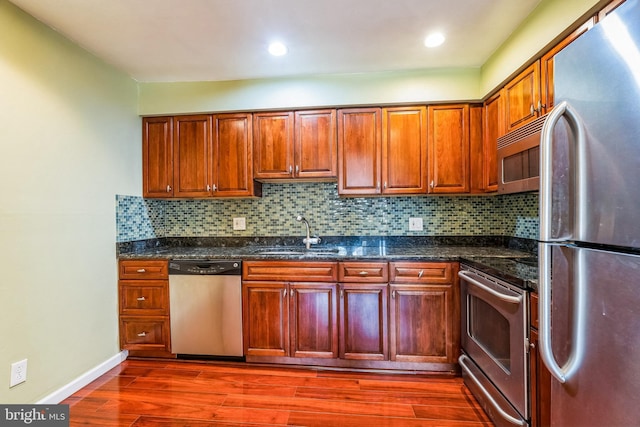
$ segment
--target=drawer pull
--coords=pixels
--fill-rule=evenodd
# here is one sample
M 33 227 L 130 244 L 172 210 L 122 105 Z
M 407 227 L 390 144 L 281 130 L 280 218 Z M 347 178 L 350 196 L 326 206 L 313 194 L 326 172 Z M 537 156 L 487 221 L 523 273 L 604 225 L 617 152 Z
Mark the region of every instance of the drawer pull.
M 146 273 L 146 269 L 142 268 L 140 269 L 139 270 L 138 268 L 137 273 Z
M 420 270 L 419 275 L 418 273 L 418 278 L 421 278 L 423 276 L 424 270 Z
M 138 296 L 137 301 L 144 301 L 147 299 L 143 296 L 139 297 Z
M 367 276 L 369 273 L 366 271 L 360 271 L 359 274 L 361 276 Z
M 139 333 L 136 335 L 139 337 L 145 337 L 147 334 L 148 333 L 144 331 Z

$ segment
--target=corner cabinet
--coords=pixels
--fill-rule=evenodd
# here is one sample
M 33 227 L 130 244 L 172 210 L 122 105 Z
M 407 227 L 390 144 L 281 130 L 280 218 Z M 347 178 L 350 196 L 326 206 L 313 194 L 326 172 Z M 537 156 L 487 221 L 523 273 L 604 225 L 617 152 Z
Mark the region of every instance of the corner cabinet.
M 169 291 L 168 284 L 168 262 L 164 260 L 120 260 L 119 265 L 119 323 L 120 347 L 129 351 L 131 356 L 166 357 L 175 357 L 170 351 Z
M 143 163 L 142 167 L 143 177 L 143 196 L 153 198 L 164 198 L 173 196 L 173 117 L 147 117 L 143 119 Z

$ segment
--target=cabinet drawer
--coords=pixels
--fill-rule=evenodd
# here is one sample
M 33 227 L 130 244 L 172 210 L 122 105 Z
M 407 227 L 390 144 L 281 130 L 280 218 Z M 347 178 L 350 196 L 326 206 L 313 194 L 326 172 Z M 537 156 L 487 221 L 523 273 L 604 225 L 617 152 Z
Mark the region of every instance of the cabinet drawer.
M 530 326 L 536 329 L 538 329 L 539 328 L 538 323 L 539 319 L 538 314 L 538 294 L 534 292 L 530 293 Z
M 337 263 L 333 262 L 310 262 L 288 261 L 247 261 L 243 263 L 243 280 L 290 281 L 296 281 L 335 282 L 337 279 Z
M 160 316 L 169 314 L 168 286 L 166 281 L 120 281 L 120 314 L 127 315 L 152 315 Z
M 120 324 L 120 339 L 122 348 L 130 350 L 170 350 L 169 339 L 170 334 L 169 329 L 169 317 L 163 317 L 150 318 L 141 317 L 121 317 Z
M 386 283 L 388 280 L 388 264 L 385 262 L 343 262 L 339 264 L 338 273 L 339 281 L 342 282 L 379 283 Z
M 432 263 L 410 262 L 392 262 L 390 265 L 390 282 L 411 283 L 453 283 L 454 263 Z
M 168 279 L 168 261 L 164 260 L 120 260 L 119 277 L 121 279 Z

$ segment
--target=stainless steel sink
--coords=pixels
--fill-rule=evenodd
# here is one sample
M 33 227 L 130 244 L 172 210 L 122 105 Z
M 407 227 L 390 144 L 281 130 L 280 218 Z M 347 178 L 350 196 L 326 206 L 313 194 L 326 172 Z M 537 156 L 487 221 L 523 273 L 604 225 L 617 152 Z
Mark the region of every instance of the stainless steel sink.
M 257 250 L 256 253 L 263 255 L 285 255 L 289 256 L 302 255 L 319 255 L 340 254 L 341 250 L 340 248 L 313 248 L 308 250 L 303 248 L 301 249 L 294 248 L 290 249 L 286 248 L 263 248 Z

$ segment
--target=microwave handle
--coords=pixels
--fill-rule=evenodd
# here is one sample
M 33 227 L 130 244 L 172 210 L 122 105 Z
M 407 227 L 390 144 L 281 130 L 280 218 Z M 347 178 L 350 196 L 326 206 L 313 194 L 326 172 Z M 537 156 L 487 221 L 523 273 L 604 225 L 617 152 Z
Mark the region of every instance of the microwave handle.
M 539 200 L 540 242 L 560 242 L 568 240 L 580 240 L 579 236 L 583 236 L 582 228 L 586 223 L 583 217 L 587 210 L 585 204 L 586 200 L 585 191 L 586 174 L 585 161 L 586 156 L 585 143 L 585 132 L 581 121 L 574 109 L 565 101 L 564 101 L 554 107 L 547 117 L 541 130 L 540 147 L 540 177 Z M 562 117 L 565 118 L 575 139 L 576 153 L 575 166 L 576 178 L 574 191 L 575 203 L 574 221 L 575 227 L 571 232 L 571 236 L 554 237 L 552 232 L 553 216 L 552 192 L 553 176 L 553 137 L 554 129 Z

